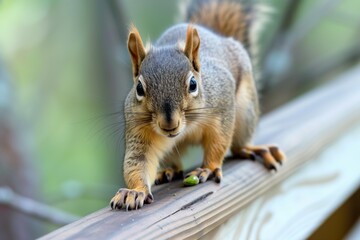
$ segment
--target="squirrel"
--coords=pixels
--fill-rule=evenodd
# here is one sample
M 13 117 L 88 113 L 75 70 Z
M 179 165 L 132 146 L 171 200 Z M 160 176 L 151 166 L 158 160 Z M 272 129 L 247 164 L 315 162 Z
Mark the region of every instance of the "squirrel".
M 111 208 L 131 210 L 140 208 L 146 203 L 151 203 L 154 199 L 150 189 L 153 183 L 169 182 L 182 176 L 181 157 L 189 145 L 201 145 L 204 151 L 202 167 L 190 172 L 186 176 L 197 176 L 202 184 L 212 178 L 219 184 L 222 178 L 222 164 L 228 149 L 235 156 L 242 159 L 255 159 L 257 155 L 262 158 L 265 166 L 269 169 L 274 169 L 285 160 L 285 155 L 278 147 L 271 145 L 255 146 L 250 143 L 259 118 L 259 103 L 250 54 L 251 45 L 254 40 L 251 35 L 257 16 L 256 6 L 245 7 L 240 3 L 227 0 L 202 0 L 192 2 L 187 11 L 187 22 L 168 28 L 152 46 L 145 47 L 138 31 L 133 25 L 130 29 L 127 45 L 131 60 L 134 85 L 126 98 L 124 112 L 126 125 L 125 132 L 124 180 L 128 188 L 120 188 L 110 202 Z M 159 169 L 160 163 L 167 167 Z

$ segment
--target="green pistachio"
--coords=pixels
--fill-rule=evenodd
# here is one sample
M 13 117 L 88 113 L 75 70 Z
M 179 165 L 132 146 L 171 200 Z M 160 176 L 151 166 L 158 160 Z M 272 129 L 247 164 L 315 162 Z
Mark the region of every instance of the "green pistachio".
M 192 175 L 190 176 L 186 178 L 185 178 L 183 182 L 185 186 L 193 186 L 198 184 L 199 182 L 199 178 L 196 176 Z

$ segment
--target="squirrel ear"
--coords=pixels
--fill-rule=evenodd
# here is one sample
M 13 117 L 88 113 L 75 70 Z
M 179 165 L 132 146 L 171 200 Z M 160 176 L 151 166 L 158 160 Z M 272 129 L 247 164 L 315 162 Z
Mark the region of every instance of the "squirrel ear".
M 185 55 L 189 58 L 190 62 L 193 64 L 194 70 L 198 72 L 200 69 L 200 61 L 199 57 L 200 45 L 200 38 L 198 34 L 198 31 L 191 25 L 189 25 L 187 29 L 186 38 L 185 48 L 184 51 Z
M 133 75 L 138 77 L 140 66 L 141 64 L 146 55 L 145 49 L 140 35 L 137 29 L 133 26 L 132 26 L 130 30 L 130 31 L 128 39 L 128 51 L 129 51 L 132 62 Z

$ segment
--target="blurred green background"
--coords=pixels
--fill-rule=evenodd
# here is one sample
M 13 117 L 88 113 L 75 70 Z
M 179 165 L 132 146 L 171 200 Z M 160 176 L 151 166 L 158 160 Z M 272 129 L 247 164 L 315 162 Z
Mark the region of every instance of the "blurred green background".
M 154 40 L 168 27 L 181 20 L 178 4 L 183 1 L 145 0 L 104 1 L 96 0 L 31 0 L 1 0 L 0 8 L 0 187 L 10 187 L 14 192 L 78 216 L 83 216 L 106 206 L 116 190 L 123 185 L 122 172 L 123 143 L 121 111 L 125 97 L 132 85 L 130 60 L 126 48 L 127 30 L 131 22 L 136 25 L 144 39 Z M 275 8 L 261 37 L 260 54 L 262 106 L 265 113 L 316 86 L 325 82 L 359 61 L 360 15 L 360 0 L 281 1 L 283 0 L 262 1 Z M 0 214 L 7 214 L 9 218 L 0 220 L 0 235 L 12 238 L 26 239 L 40 236 L 60 226 L 15 211 L 0 204 Z M 14 233 L 10 225 L 22 222 L 26 223 L 22 233 Z

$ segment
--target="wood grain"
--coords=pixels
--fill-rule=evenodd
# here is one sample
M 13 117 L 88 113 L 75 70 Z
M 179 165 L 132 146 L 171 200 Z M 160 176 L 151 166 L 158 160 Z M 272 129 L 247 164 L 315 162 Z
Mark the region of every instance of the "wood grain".
M 60 239 L 72 238 L 89 239 L 102 239 L 106 238 L 127 239 L 165 239 L 169 238 L 190 239 L 197 238 L 205 234 L 221 224 L 247 205 L 294 173 L 302 165 L 318 154 L 347 129 L 360 120 L 360 66 L 328 85 L 312 92 L 282 107 L 262 118 L 255 139 L 255 143 L 277 143 L 287 154 L 288 160 L 277 174 L 268 172 L 261 164 L 249 161 L 229 160 L 224 166 L 224 179 L 220 185 L 210 182 L 193 187 L 184 188 L 180 181 L 153 188 L 155 202 L 137 211 L 113 211 L 107 207 L 67 226 L 61 228 L 43 237 L 43 239 L 55 238 Z

